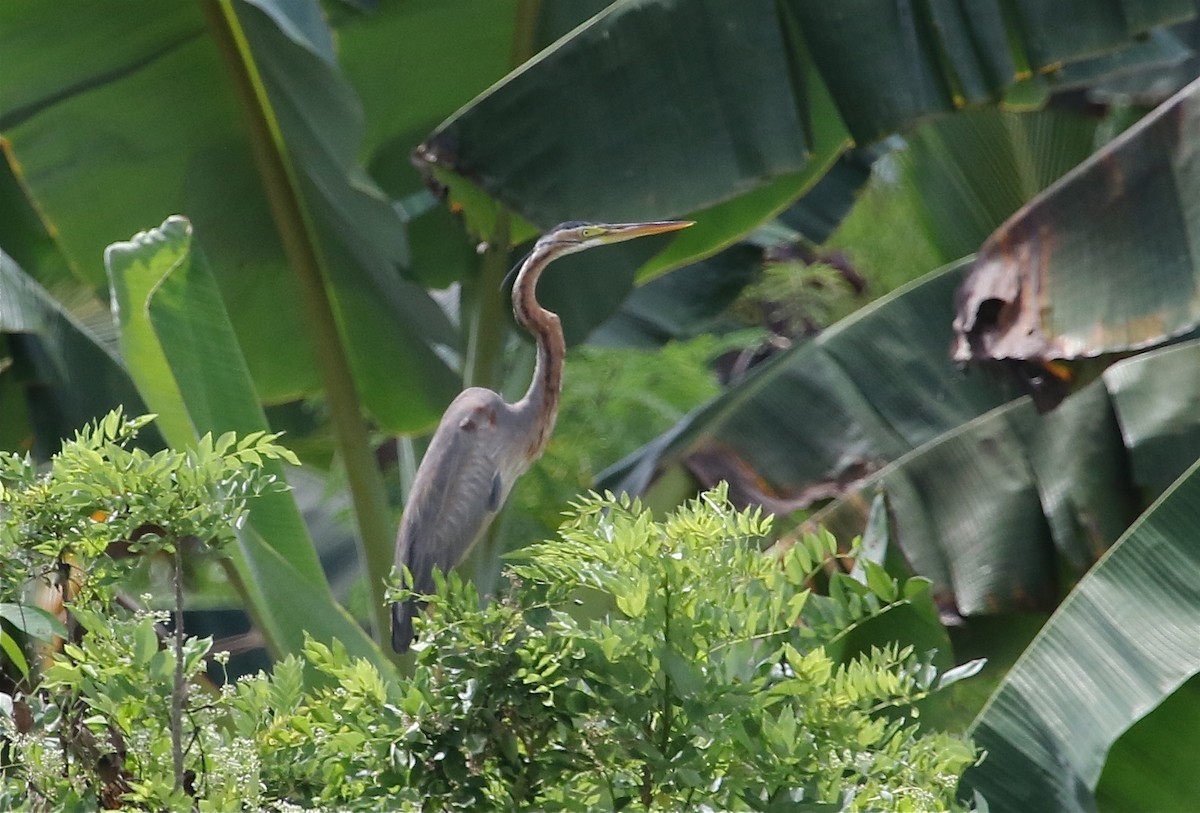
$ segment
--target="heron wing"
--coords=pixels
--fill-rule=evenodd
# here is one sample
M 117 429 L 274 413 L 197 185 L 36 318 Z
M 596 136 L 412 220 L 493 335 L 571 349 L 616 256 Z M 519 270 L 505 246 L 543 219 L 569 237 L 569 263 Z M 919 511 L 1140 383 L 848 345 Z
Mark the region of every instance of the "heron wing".
M 513 429 L 510 406 L 494 392 L 474 387 L 460 394 L 445 412 L 419 468 L 403 514 L 396 545 L 396 566 L 407 566 L 413 575 L 414 589 L 420 592 L 433 592 L 433 567 L 446 571 L 458 564 L 496 515 L 515 480 L 527 464 L 522 456 L 526 443 Z

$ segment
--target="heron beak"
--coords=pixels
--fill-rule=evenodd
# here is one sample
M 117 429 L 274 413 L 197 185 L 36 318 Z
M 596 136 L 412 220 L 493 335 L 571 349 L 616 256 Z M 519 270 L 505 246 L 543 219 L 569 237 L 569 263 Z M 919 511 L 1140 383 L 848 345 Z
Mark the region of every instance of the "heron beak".
M 605 226 L 607 233 L 603 235 L 602 239 L 605 244 L 613 243 L 650 235 L 680 230 L 694 225 L 694 221 L 657 221 L 625 224 L 614 224 Z

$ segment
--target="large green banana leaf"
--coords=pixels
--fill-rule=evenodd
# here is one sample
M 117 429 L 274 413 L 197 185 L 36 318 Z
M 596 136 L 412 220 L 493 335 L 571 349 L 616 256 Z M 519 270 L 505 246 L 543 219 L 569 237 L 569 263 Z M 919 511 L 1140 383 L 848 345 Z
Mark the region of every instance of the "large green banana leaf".
M 1027 202 L 1094 153 L 1100 119 L 1094 115 L 1053 107 L 1023 114 L 986 107 L 938 117 L 925 126 L 918 126 L 906 139 L 906 148 L 895 152 L 903 181 L 901 186 L 920 215 L 924 230 L 946 263 L 975 252 L 995 229 Z
M 9 162 L 0 160 L 0 247 L 33 279 L 43 287 L 52 290 L 74 281 L 63 255 L 25 194 Z M 7 143 L 0 136 L 0 149 Z
M 984 376 L 964 376 L 944 355 L 926 351 L 946 347 L 951 335 L 949 324 L 937 317 L 949 307 L 965 266 L 959 262 L 870 305 L 811 340 L 799 343 L 769 361 L 674 429 L 670 443 L 650 458 L 638 453 L 601 476 L 604 483 L 635 492 L 644 490 L 657 468 L 680 464 L 693 453 L 730 454 L 730 468 L 756 470 L 765 496 L 795 503 L 796 508 L 836 492 L 837 485 L 853 482 L 911 450 L 1012 397 L 1016 392 Z
M 967 773 L 967 783 L 986 797 L 990 811 L 1019 813 L 1087 811 L 1182 811 L 1194 809 L 1199 789 L 1200 749 L 1195 748 L 1195 721 L 1200 718 L 1200 695 L 1195 678 L 1200 669 L 1200 549 L 1200 464 L 1191 467 L 1123 536 L 1065 600 L 1007 676 L 971 728 L 976 743 L 988 753 L 980 765 Z
M 29 0 L 4 4 L 0 12 L 0 52 L 4 52 L 5 81 L 0 82 L 0 128 L 25 189 L 51 230 L 76 276 L 101 291 L 105 276 L 99 260 L 107 244 L 173 212 L 186 212 L 197 223 L 260 396 L 269 401 L 287 400 L 314 391 L 318 385 L 301 296 L 285 261 L 278 233 L 240 119 L 234 85 L 211 37 L 199 4 L 124 3 L 116 7 L 80 5 L 68 9 Z M 314 1 L 277 3 L 266 0 L 234 4 L 287 157 L 293 167 L 311 220 L 309 238 L 317 241 L 362 398 L 379 421 L 397 430 L 428 426 L 455 389 L 455 378 L 429 346 L 431 342 L 453 343 L 455 334 L 425 291 L 399 277 L 399 265 L 406 260 L 403 217 L 354 162 L 363 127 L 359 103 L 335 60 L 332 35 Z
M 410 260 L 405 274 L 428 287 L 443 288 L 477 273 L 478 259 L 474 246 L 453 215 L 428 192 L 411 159 L 411 151 L 434 126 L 514 67 L 514 45 L 520 26 L 530 24 L 521 17 L 524 4 L 513 0 L 467 0 L 450 4 L 434 0 L 381 3 L 367 13 L 357 13 L 335 5 L 329 11 L 336 31 L 339 62 L 362 102 L 365 129 L 359 152 L 373 179 L 402 207 L 407 223 Z M 543 3 L 547 10 L 564 4 Z
M 1063 580 L 1081 576 L 1130 523 L 1147 499 L 1156 495 L 1200 455 L 1200 421 L 1187 407 L 1193 387 L 1180 372 L 1200 364 L 1200 343 L 1188 343 L 1147 353 L 1114 366 L 1100 379 L 1070 397 L 1052 413 L 1040 416 L 1027 399 L 1016 400 L 980 417 L 906 455 L 864 482 L 860 491 L 815 514 L 812 519 L 847 537 L 860 532 L 868 518 L 864 495 L 879 487 L 887 494 L 894 525 L 892 533 L 913 568 L 932 579 L 944 609 L 966 615 L 1055 606 Z
M 844 119 L 857 142 L 868 143 L 924 115 L 995 98 L 1025 72 L 1051 74 L 1062 64 L 1124 47 L 1152 26 L 1188 17 L 1195 13 L 1189 2 L 1104 3 L 1064 25 L 1032 2 L 1009 9 L 992 2 L 973 4 L 969 11 L 948 3 L 920 4 L 868 0 L 830 5 L 759 0 L 627 0 L 612 5 L 444 123 L 421 145 L 420 158 L 432 167 L 456 173 L 541 227 L 567 218 L 634 219 L 698 212 L 802 170 Z M 690 237 L 700 243 L 704 223 Z M 834 109 L 827 109 L 821 99 L 832 98 Z
M 131 413 L 142 411 L 142 402 L 119 355 L 58 302 L 5 253 L 0 250 L 0 329 L 12 366 L 0 375 L 0 429 L 7 449 L 30 449 L 43 459 L 57 450 L 57 442 L 96 416 L 122 405 Z
M 106 256 L 125 359 L 149 407 L 158 414 L 157 424 L 169 443 L 180 449 L 192 444 L 203 434 L 233 431 L 243 435 L 269 429 L 214 279 L 202 253 L 194 244 L 191 223 L 174 216 L 159 228 L 136 235 L 132 241 L 111 245 Z M 251 501 L 248 524 L 239 532 L 233 563 L 247 608 L 275 655 L 300 652 L 306 634 L 327 642 L 337 639 L 358 656 L 369 658 L 382 669 L 391 669 L 388 660 L 333 597 L 292 494 L 274 491 Z M 284 482 L 287 476 L 281 463 L 268 461 L 263 467 Z
M 1187 442 L 1198 424 L 1187 416 L 1187 387 L 1171 373 L 1157 360 L 1157 400 L 1119 399 L 1117 385 L 1126 367 L 1117 368 L 1099 384 L 1082 390 L 1054 414 L 1039 419 L 1031 405 L 995 389 L 981 400 L 979 386 L 956 379 L 947 355 L 957 282 L 971 263 L 966 260 L 840 324 L 807 345 L 793 349 L 710 404 L 673 433 L 615 469 L 607 483 L 642 491 L 657 472 L 685 465 L 702 483 L 717 477 L 745 484 L 744 497 L 783 511 L 808 506 L 817 498 L 848 495 L 816 517 L 849 536 L 864 528 L 867 500 L 855 494 L 880 482 L 890 495 L 898 543 L 918 572 L 931 578 L 945 610 L 970 615 L 1003 610 L 1052 606 L 1060 588 L 1058 564 L 1066 565 L 1065 575 L 1080 575 L 1135 516 L 1137 508 L 1165 488 L 1194 457 Z M 996 183 L 969 184 L 940 165 L 929 184 L 959 189 L 966 234 L 1003 213 L 971 204 L 975 189 L 985 190 Z M 1079 214 L 1077 230 L 1088 232 L 1097 257 L 1107 250 L 1128 257 L 1149 228 L 1113 223 L 1102 236 Z M 1114 142 L 1102 155 L 1127 145 L 1157 153 L 1159 162 L 1187 164 L 1193 151 L 1153 137 L 1153 128 L 1141 128 Z M 1180 203 L 1185 194 L 1138 199 L 1168 226 L 1178 221 L 1197 222 Z M 992 150 L 992 168 L 1011 176 L 1009 167 L 1045 153 L 1057 162 L 1056 150 L 1026 150 L 1039 142 L 1022 138 L 1021 149 Z M 951 142 L 972 130 L 948 126 L 949 120 L 932 124 L 938 138 Z M 1143 417 L 1147 435 L 1133 435 L 1126 429 L 1135 415 Z M 1124 277 L 1106 284 L 1093 276 L 1091 286 L 1124 291 Z M 1152 280 L 1157 267 L 1143 263 L 1136 270 Z M 1047 173 L 1027 169 L 1020 177 L 1047 180 Z M 1150 459 L 1154 440 L 1171 453 Z M 1069 128 L 1061 129 L 1068 144 L 1082 140 Z M 1062 241 L 1073 239 L 1070 225 L 1062 225 Z M 1182 252 L 1184 266 L 1200 255 Z M 1172 426 L 1180 437 L 1160 438 Z M 1037 210 L 1037 204 L 1024 208 L 1019 218 Z M 1130 475 L 1127 459 L 1141 463 Z

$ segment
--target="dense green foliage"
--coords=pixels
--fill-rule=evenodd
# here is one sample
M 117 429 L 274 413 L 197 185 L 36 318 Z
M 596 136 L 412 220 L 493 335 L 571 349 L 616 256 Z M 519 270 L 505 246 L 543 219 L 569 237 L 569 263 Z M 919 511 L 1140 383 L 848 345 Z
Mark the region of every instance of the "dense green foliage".
M 1161 104 L 1194 79 L 1200 25 L 1165 27 L 1195 14 L 1190 0 L 1101 0 L 1062 25 L 1061 8 L 1009 3 L 831 5 L 740 0 L 127 0 L 119 5 L 0 4 L 0 448 L 28 450 L 42 466 L 64 436 L 122 404 L 126 413 L 153 411 L 170 452 L 133 451 L 121 436 L 94 452 L 122 464 L 88 491 L 94 457 L 71 445 L 47 470 L 7 459 L 5 553 L 0 563 L 0 808 L 799 804 L 783 782 L 833 800 L 822 777 L 840 753 L 812 767 L 779 742 L 786 718 L 833 743 L 863 708 L 820 713 L 820 680 L 809 695 L 778 693 L 810 659 L 828 658 L 829 679 L 857 664 L 920 675 L 988 655 L 981 678 L 920 706 L 922 724 L 968 733 L 989 758 L 966 773 L 994 811 L 1189 809 L 1200 795 L 1200 749 L 1179 746 L 1180 721 L 1200 716 L 1200 342 L 1155 349 L 1199 324 L 1200 84 Z M 451 397 L 464 386 L 487 385 L 514 401 L 529 383 L 500 280 L 524 246 L 553 222 L 686 217 L 697 222 L 676 240 L 608 247 L 564 262 L 538 288 L 561 319 L 572 353 L 555 440 L 468 566 L 484 585 L 503 565 L 498 554 L 555 534 L 560 511 L 607 469 L 602 486 L 639 493 L 657 511 L 727 477 L 737 504 L 760 502 L 780 515 L 841 496 L 814 520 L 846 540 L 886 516 L 867 538 L 894 575 L 913 570 L 931 580 L 897 584 L 876 567 L 822 574 L 785 639 L 765 636 L 730 684 L 719 623 L 659 594 L 671 561 L 553 596 L 581 580 L 571 567 L 512 561 L 525 570 L 503 602 L 479 611 L 475 595 L 452 578 L 407 685 L 379 641 L 395 520 L 421 446 Z M 960 376 L 945 350 L 974 265 L 1014 261 L 1003 290 L 1038 291 L 1025 315 L 1049 344 L 1089 359 L 1041 367 L 1043 346 L 1020 351 L 1019 377 Z M 195 687 L 206 643 L 175 636 L 186 587 L 190 609 L 244 610 L 276 666 L 273 676 L 207 695 Z M 724 340 L 702 335 L 745 318 L 780 334 L 724 367 L 775 354 L 718 393 L 707 363 Z M 255 467 L 264 432 L 287 430 L 303 464 L 295 496 L 275 490 L 283 466 Z M 1050 414 L 1039 414 L 1013 384 L 1078 390 Z M 865 805 L 896 774 L 856 772 L 857 794 L 827 804 Z M 739 606 L 729 619 L 749 627 L 779 609 L 713 590 Z M 362 574 L 349 611 L 334 600 L 325 574 Z M 750 744 L 715 726 L 733 714 L 761 715 Z M 377 464 L 393 442 L 402 450 L 390 505 Z M 586 340 L 641 346 L 700 336 L 655 354 L 580 346 Z M 936 745 L 898 728 L 871 754 Z M 903 691 L 869 725 L 911 717 Z M 586 760 L 603 754 L 609 774 L 589 785 Z M 517 721 L 524 739 L 497 736 L 497 722 Z M 1153 107 L 1143 125 L 1086 158 Z
M 0 631 L 9 668 L 4 680 L 5 713 L 0 719 L 11 764 L 4 764 L 6 802 L 86 810 L 121 799 L 149 809 L 189 807 L 186 776 L 205 772 L 206 743 L 215 713 L 206 698 L 189 693 L 211 642 L 183 638 L 180 625 L 183 552 L 220 554 L 244 520 L 249 499 L 285 487 L 260 469 L 265 459 L 296 460 L 268 434 L 204 436 L 192 449 L 151 453 L 132 445 L 152 416 L 127 419 L 117 410 L 68 439 L 42 472 L 28 456 L 0 456 L 0 593 L 7 623 Z M 166 631 L 167 613 L 144 610 L 123 591 L 133 570 L 166 555 L 170 557 L 175 594 L 175 635 Z M 70 609 L 71 630 L 56 617 L 64 606 Z
M 417 631 L 427 642 L 418 656 L 418 672 L 404 702 L 415 719 L 407 735 L 412 783 L 426 795 L 462 809 L 617 809 L 632 804 L 648 808 L 795 809 L 798 802 L 829 804 L 829 809 L 914 810 L 952 807 L 958 773 L 975 759 L 964 741 L 941 734 L 921 734 L 912 723 L 912 704 L 935 688 L 936 674 L 926 658 L 892 645 L 839 664 L 824 649 L 865 619 L 907 603 L 913 594 L 867 563 L 868 585 L 841 578 L 829 597 L 812 594 L 805 585 L 837 556 L 835 541 L 827 535 L 806 537 L 780 557 L 758 550 L 771 524 L 754 512 L 735 512 L 721 490 L 706 493 L 659 523 L 638 503 L 594 496 L 579 505 L 554 540 L 522 550 L 511 567 L 516 586 L 506 599 L 479 610 L 475 589 L 453 577 L 437 600 L 432 621 Z
M 30 457 L 7 454 L 0 458 L 0 499 L 4 499 L 5 519 L 2 537 L 14 556 L 25 560 L 24 552 L 54 558 L 72 554 L 96 556 L 115 540 L 130 539 L 144 523 L 152 521 L 162 550 L 172 550 L 175 540 L 193 537 L 219 548 L 229 541 L 244 517 L 247 499 L 270 487 L 287 488 L 266 476 L 251 476 L 264 459 L 282 458 L 298 464 L 291 452 L 273 442 L 278 436 L 259 432 L 240 438 L 229 432 L 216 439 L 209 434 L 187 451 L 165 450 L 152 454 L 132 445 L 141 429 L 154 419 L 154 415 L 125 419 L 119 409 L 77 433 L 51 460 L 48 472 L 41 473 Z
M 920 580 L 901 585 L 864 560 L 861 581 L 835 574 L 828 597 L 810 591 L 812 580 L 845 558 L 829 534 L 807 537 L 779 555 L 760 551 L 771 523 L 756 512 L 735 512 L 721 490 L 707 493 L 659 523 L 637 503 L 593 496 L 578 505 L 556 539 L 528 548 L 512 559 L 509 593 L 483 607 L 474 586 L 453 575 L 441 584 L 428 620 L 419 621 L 416 669 L 408 681 L 387 680 L 370 662 L 314 641 L 264 674 L 213 690 L 202 677 L 212 641 L 192 638 L 167 647 L 169 611 L 142 610 L 119 596 L 119 579 L 143 557 L 113 556 L 114 544 L 141 536 L 141 553 L 168 552 L 188 539 L 228 540 L 250 497 L 273 483 L 256 472 L 262 458 L 289 456 L 270 436 L 206 438 L 193 450 L 151 455 L 129 445 L 146 419 L 127 421 L 116 414 L 78 434 L 41 474 L 15 455 L 4 459 L 4 599 L 28 612 L 30 623 L 3 629 L 6 641 L 23 640 L 33 664 L 10 676 L 0 723 L 6 744 L 3 801 L 14 809 L 84 809 L 118 803 L 138 809 L 255 810 L 282 800 L 341 809 L 619 809 L 629 805 L 665 809 L 704 804 L 725 809 L 919 810 L 954 807 L 958 777 L 976 758 L 968 741 L 918 728 L 913 705 L 949 681 L 931 666 L 931 654 L 892 644 L 840 661 L 827 649 L 867 620 L 928 597 Z M 20 598 L 31 588 L 51 586 L 67 561 L 76 575 L 66 597 L 76 629 L 70 631 Z

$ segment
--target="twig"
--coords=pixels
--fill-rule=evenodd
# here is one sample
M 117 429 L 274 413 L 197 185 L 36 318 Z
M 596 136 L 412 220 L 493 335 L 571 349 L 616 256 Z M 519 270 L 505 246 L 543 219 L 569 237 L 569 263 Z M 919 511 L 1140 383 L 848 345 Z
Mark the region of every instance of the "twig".
M 182 575 L 183 565 L 182 540 L 175 540 L 173 576 L 175 595 L 174 618 L 174 634 L 175 666 L 170 719 L 175 790 L 182 790 L 184 783 L 184 768 L 182 734 L 182 720 L 186 691 L 184 676 L 183 648 L 184 642 L 183 615 L 183 596 Z

